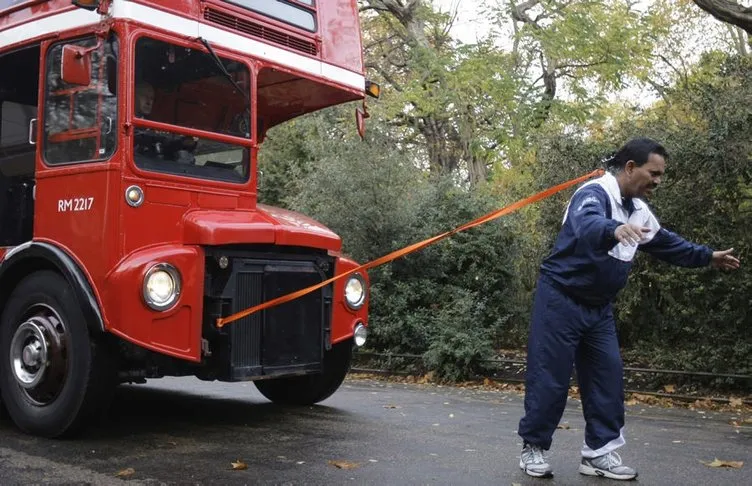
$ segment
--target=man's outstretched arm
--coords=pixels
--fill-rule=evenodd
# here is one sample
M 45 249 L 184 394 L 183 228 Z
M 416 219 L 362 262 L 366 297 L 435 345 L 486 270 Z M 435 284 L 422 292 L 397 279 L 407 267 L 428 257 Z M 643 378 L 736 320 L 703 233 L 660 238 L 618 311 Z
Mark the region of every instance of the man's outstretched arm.
M 640 245 L 640 249 L 662 260 L 675 265 L 685 267 L 702 267 L 711 265 L 715 268 L 730 270 L 739 268 L 740 264 L 739 260 L 732 255 L 733 249 L 721 251 L 714 251 L 707 246 L 695 244 L 662 227 L 649 242 Z

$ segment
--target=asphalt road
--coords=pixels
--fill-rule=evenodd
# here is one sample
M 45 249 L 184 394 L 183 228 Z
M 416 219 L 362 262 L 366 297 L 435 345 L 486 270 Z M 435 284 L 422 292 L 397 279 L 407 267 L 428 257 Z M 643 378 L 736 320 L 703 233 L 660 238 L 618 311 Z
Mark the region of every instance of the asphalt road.
M 208 383 L 188 378 L 155 380 L 146 385 L 122 386 L 107 419 L 75 440 L 45 440 L 19 433 L 7 417 L 0 418 L 0 485 L 31 484 L 150 484 L 413 485 L 577 485 L 616 484 L 611 480 L 581 476 L 577 471 L 584 426 L 578 401 L 570 401 L 562 422 L 563 428 L 556 433 L 550 459 L 556 477 L 546 480 L 528 478 L 517 467 L 521 444 L 515 430 L 522 411 L 521 395 L 509 392 L 472 390 L 430 385 L 405 385 L 374 381 L 349 380 L 332 398 L 315 407 L 287 408 L 272 405 L 258 393 L 252 383 Z M 736 485 L 752 483 L 752 426 L 736 427 L 729 424 L 735 415 L 635 405 L 628 407 L 627 446 L 621 449 L 622 457 L 640 470 L 639 485 Z M 744 461 L 742 469 L 710 468 L 700 462 L 714 459 Z M 231 463 L 240 460 L 248 469 L 233 470 Z M 341 461 L 353 469 L 340 469 L 329 461 Z M 116 474 L 131 467 L 131 474 L 122 480 Z

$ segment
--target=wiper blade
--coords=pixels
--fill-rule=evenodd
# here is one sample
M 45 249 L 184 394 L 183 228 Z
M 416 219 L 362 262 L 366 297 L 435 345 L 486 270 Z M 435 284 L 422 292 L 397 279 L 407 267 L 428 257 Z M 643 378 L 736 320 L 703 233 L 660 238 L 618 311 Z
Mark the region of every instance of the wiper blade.
M 215 62 L 217 66 L 224 75 L 233 85 L 237 90 L 243 94 L 248 103 L 244 111 L 250 112 L 250 107 L 251 101 L 250 96 L 247 91 L 242 89 L 227 70 L 221 60 L 216 54 L 211 46 L 208 41 L 201 37 L 198 37 L 198 40 L 205 46 Z

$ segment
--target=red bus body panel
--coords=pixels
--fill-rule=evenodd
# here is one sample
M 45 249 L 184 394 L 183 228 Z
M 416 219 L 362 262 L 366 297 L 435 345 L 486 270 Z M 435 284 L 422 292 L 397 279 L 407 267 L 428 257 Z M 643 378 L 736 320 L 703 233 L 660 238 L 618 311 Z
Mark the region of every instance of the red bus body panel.
M 356 0 L 316 0 L 318 32 L 309 32 L 219 0 L 114 0 L 103 2 L 111 17 L 102 21 L 98 14 L 73 6 L 69 0 L 27 1 L 10 6 L 0 0 L 0 54 L 41 41 L 40 77 L 37 140 L 43 140 L 46 50 L 54 42 L 109 30 L 117 34 L 119 43 L 117 149 L 108 161 L 49 166 L 37 149 L 34 239 L 59 246 L 80 266 L 94 291 L 107 331 L 149 350 L 193 362 L 201 361 L 204 266 L 204 247 L 259 244 L 323 250 L 336 257 L 335 274 L 354 268 L 357 264 L 339 255 L 343 243 L 335 233 L 306 216 L 256 203 L 258 136 L 245 142 L 251 153 L 250 179 L 242 184 L 203 180 L 141 170 L 133 163 L 133 123 L 134 47 L 137 36 L 145 35 L 198 49 L 197 34 L 208 35 L 218 55 L 247 62 L 252 75 L 265 71 L 265 87 L 252 87 L 252 95 L 260 97 L 252 111 L 266 114 L 268 126 L 330 105 L 363 98 L 363 58 Z M 184 285 L 177 306 L 165 312 L 156 312 L 144 304 L 142 283 L 146 270 L 156 262 L 170 262 L 180 270 Z M 367 305 L 352 311 L 344 302 L 344 280 L 334 283 L 331 338 L 332 344 L 352 337 L 355 322 L 367 323 Z M 144 190 L 144 204 L 131 208 L 125 201 L 126 188 L 135 185 Z M 247 33 L 249 24 L 270 29 L 283 45 Z M 303 84 L 275 90 L 274 81 L 293 76 Z M 186 129 L 187 135 L 215 135 Z M 312 45 L 316 52 L 302 52 Z M 8 248 L 0 248 L 1 259 Z

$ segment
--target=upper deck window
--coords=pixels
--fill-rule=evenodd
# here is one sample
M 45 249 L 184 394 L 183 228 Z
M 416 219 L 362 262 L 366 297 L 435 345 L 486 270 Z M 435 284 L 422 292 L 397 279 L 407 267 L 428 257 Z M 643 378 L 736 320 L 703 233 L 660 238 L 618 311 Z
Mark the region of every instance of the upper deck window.
M 316 32 L 315 0 L 224 0 L 230 3 L 243 7 L 295 26 L 312 32 Z

